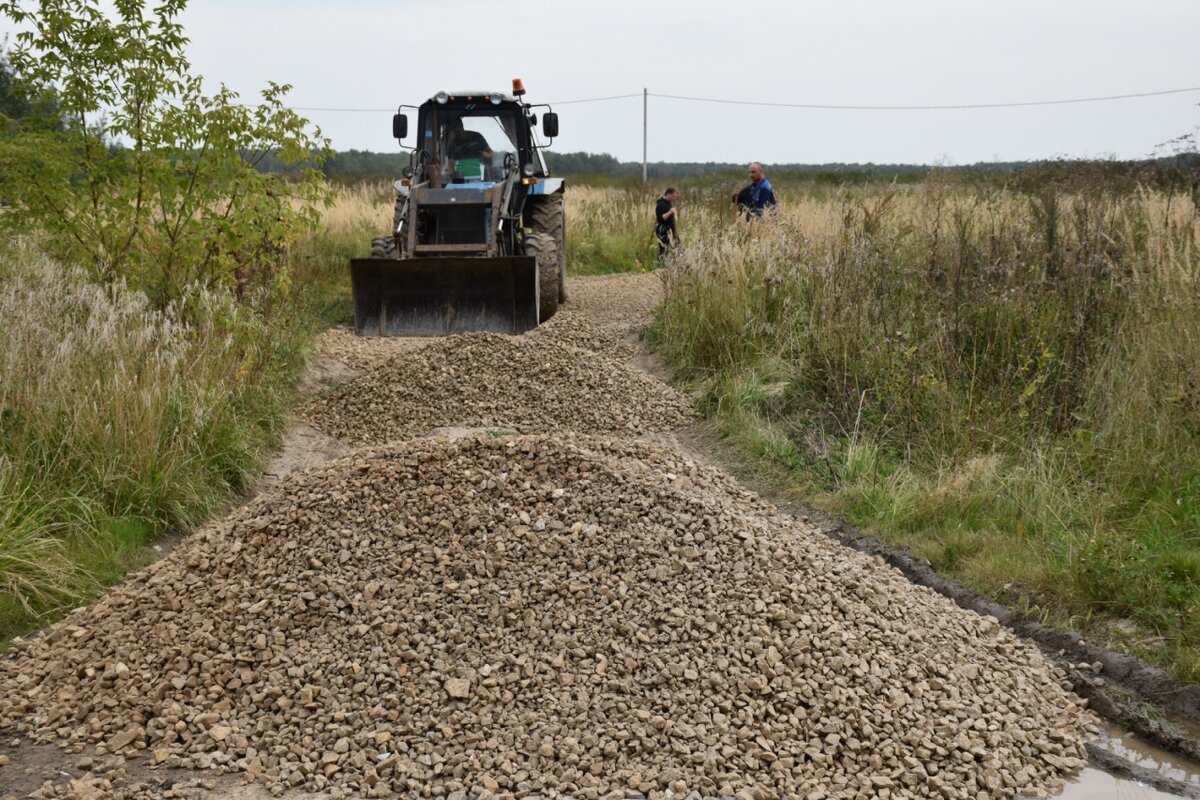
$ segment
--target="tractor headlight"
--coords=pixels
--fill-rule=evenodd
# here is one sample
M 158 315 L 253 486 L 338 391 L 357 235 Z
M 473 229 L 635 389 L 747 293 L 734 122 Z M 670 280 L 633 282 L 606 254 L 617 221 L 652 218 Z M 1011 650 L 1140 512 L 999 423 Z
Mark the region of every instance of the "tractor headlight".
M 442 104 L 447 104 L 449 97 L 446 91 L 441 91 L 436 94 L 434 98 L 437 103 Z
M 498 105 L 502 102 L 503 96 L 499 93 L 492 93 L 489 98 L 491 103 L 494 105 Z
M 535 173 L 535 166 L 531 163 L 526 163 L 522 168 L 522 175 L 525 177 L 533 177 Z

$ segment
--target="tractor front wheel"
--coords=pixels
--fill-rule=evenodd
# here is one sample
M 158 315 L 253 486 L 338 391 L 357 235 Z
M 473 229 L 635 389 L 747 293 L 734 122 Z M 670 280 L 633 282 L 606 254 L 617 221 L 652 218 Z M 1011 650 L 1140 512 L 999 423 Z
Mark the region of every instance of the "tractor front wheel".
M 381 259 L 396 259 L 398 254 L 395 236 L 373 238 L 371 245 L 371 257 Z
M 536 195 L 528 198 L 525 211 L 525 224 L 535 232 L 549 235 L 556 242 L 559 278 L 558 298 L 560 303 L 566 302 L 566 259 L 564 198 L 561 192 L 549 195 Z
M 550 235 L 539 233 L 530 233 L 525 236 L 524 243 L 525 256 L 535 256 L 538 270 L 539 294 L 539 324 L 549 320 L 557 310 L 559 302 L 560 282 L 558 251 L 555 240 Z

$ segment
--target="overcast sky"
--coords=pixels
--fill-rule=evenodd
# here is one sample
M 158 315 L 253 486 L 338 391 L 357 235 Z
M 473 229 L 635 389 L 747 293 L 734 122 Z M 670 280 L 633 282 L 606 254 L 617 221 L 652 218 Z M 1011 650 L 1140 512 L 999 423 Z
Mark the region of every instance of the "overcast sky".
M 291 83 L 294 107 L 391 109 L 401 103 L 418 104 L 441 89 L 490 88 L 509 91 L 512 77 L 523 77 L 529 102 L 557 102 L 561 131 L 554 150 L 606 152 L 628 162 L 642 160 L 642 92 L 758 102 L 845 105 L 946 105 L 1058 100 L 1200 87 L 1200 0 L 827 0 L 823 2 L 671 0 L 591 2 L 444 0 L 194 0 L 183 18 L 194 70 L 210 81 L 222 81 L 250 100 L 268 80 Z M 949 163 L 1058 157 L 1145 157 L 1160 143 L 1200 126 L 1200 91 L 1119 101 L 1023 108 L 902 111 L 857 111 L 759 107 L 649 98 L 648 147 L 650 161 L 885 162 Z M 390 112 L 305 111 L 339 149 L 397 150 L 390 133 Z M 624 94 L 638 97 L 595 103 L 562 102 Z

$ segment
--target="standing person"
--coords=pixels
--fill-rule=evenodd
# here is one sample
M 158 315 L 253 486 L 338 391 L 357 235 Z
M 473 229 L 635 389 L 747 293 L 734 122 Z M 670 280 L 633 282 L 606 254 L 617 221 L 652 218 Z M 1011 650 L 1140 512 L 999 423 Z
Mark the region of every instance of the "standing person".
M 747 219 L 763 216 L 764 211 L 777 207 L 777 201 L 770 182 L 766 177 L 762 164 L 756 161 L 750 164 L 748 170 L 750 183 L 733 196 L 733 208 L 735 215 L 744 213 Z
M 677 217 L 677 210 L 674 205 L 679 193 L 675 188 L 667 188 L 662 197 L 657 200 L 655 212 L 655 231 L 659 244 L 659 258 L 662 259 L 671 248 L 679 243 L 676 223 Z

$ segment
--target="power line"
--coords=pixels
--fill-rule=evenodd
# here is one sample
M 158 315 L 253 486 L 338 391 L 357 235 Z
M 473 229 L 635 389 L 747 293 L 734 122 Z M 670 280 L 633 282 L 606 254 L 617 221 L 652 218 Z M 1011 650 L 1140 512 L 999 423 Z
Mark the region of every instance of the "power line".
M 293 111 L 320 112 L 374 113 L 395 113 L 396 108 L 347 108 L 290 106 Z M 583 103 L 602 102 L 629 98 L 642 97 L 641 93 L 630 94 L 560 101 L 555 101 L 549 105 L 562 105 Z
M 1184 88 L 1138 93 L 1094 97 L 1033 101 L 944 105 L 845 105 L 790 103 L 736 100 L 650 93 L 652 97 L 687 101 L 756 106 L 798 108 L 833 110 L 948 110 L 1005 108 L 1073 104 L 1110 101 L 1176 94 L 1200 91 L 1200 87 Z
M 613 100 L 642 97 L 642 93 L 627 94 L 604 97 L 580 99 L 576 100 L 556 101 L 549 104 L 554 105 L 562 105 L 580 103 L 601 102 Z
M 684 101 L 764 107 L 798 108 L 824 110 L 915 111 L 932 110 L 955 110 L 1029 107 L 1115 101 L 1196 92 L 1200 91 L 1200 86 L 1156 91 L 1092 97 L 1031 101 L 937 105 L 851 105 L 755 101 L 689 96 L 650 92 L 647 96 Z M 396 108 L 367 108 L 311 107 L 291 106 L 294 111 L 337 113 L 394 113 Z M 643 92 L 599 97 L 555 101 L 550 105 L 560 105 L 602 102 L 643 97 Z

